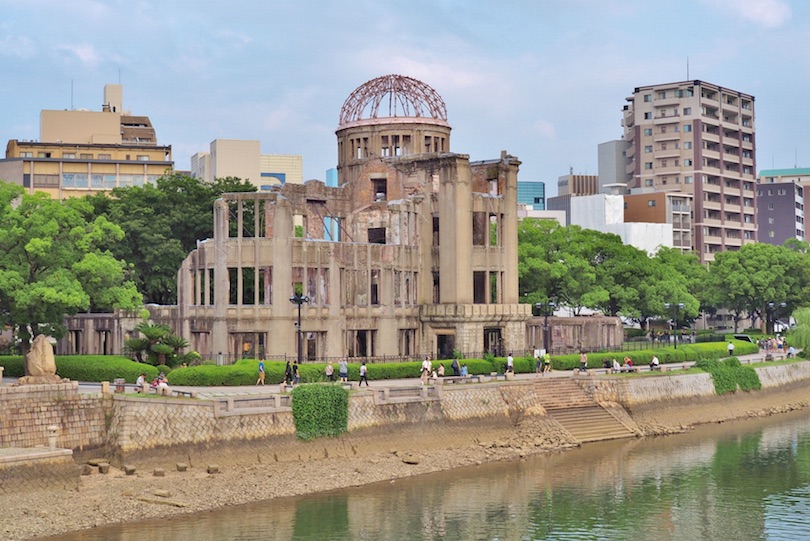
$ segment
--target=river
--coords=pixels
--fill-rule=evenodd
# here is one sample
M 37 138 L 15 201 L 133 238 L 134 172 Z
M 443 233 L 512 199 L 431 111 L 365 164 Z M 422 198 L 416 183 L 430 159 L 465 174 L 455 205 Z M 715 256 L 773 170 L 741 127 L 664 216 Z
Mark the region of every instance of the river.
M 768 418 L 706 426 L 682 435 L 587 444 L 583 448 L 535 457 L 522 461 L 484 465 L 311 496 L 270 501 L 148 523 L 130 524 L 47 538 L 52 541 L 123 541 L 394 540 L 502 541 L 547 540 L 787 540 L 810 539 L 810 418 L 805 411 Z

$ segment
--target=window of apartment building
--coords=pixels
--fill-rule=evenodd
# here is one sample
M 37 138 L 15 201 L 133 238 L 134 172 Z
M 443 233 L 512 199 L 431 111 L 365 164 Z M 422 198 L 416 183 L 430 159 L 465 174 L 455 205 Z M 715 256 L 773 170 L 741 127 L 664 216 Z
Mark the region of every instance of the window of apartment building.
M 653 150 L 651 145 L 646 145 L 644 151 L 646 153 L 651 153 L 652 151 Z
M 786 189 L 782 188 L 781 188 L 777 190 L 777 195 L 782 196 L 786 195 Z
M 771 224 L 775 223 L 774 222 L 774 217 L 769 217 L 768 219 L 768 223 Z
M 753 216 L 748 214 L 744 215 L 744 223 L 753 223 Z
M 684 132 L 691 132 L 692 130 L 692 125 L 690 124 L 684 124 L 683 129 Z
M 684 149 L 689 150 L 693 148 L 693 144 L 691 141 L 687 141 L 685 142 L 684 143 Z
M 66 159 L 74 159 L 76 158 L 76 154 L 72 152 L 67 152 L 63 153 L 63 158 Z
M 80 155 L 80 159 L 84 159 L 88 160 L 93 159 L 93 154 L 89 153 L 81 153 Z
M 652 128 L 645 128 L 644 131 L 644 135 L 647 136 L 651 136 L 652 134 Z
M 743 173 L 746 174 L 752 174 L 753 172 L 752 168 L 748 166 L 744 166 L 743 169 Z
M 658 96 L 657 94 L 658 99 L 665 99 L 666 97 L 666 91 L 658 91 Z
M 768 203 L 768 210 L 774 210 L 774 204 L 772 203 Z
M 110 160 L 111 158 L 111 154 L 99 154 L 98 157 L 99 160 Z
M 742 138 L 743 142 L 751 142 L 752 139 L 750 134 L 743 134 Z
M 667 132 L 667 127 L 665 126 L 661 126 L 660 129 L 660 133 L 662 134 Z
M 680 165 L 680 160 L 678 159 L 674 159 L 674 165 L 675 167 L 679 167 Z
M 646 186 L 650 187 L 654 185 L 653 180 L 654 179 L 645 179 L 645 186 Z
M 661 167 L 667 167 L 667 160 L 665 159 L 661 159 L 660 162 Z
M 684 116 L 691 115 L 691 107 L 685 107 L 683 110 L 683 114 Z
M 665 143 L 661 143 L 661 150 L 666 150 L 667 148 L 667 143 L 663 142 Z
M 680 184 L 680 177 L 676 176 L 674 180 L 675 184 Z
M 137 155 L 136 160 L 139 161 L 149 161 L 149 156 L 147 155 Z
M 772 189 L 768 189 L 767 191 L 767 195 L 770 196 L 774 195 L 773 194 L 773 190 Z
M 651 199 L 647 201 L 647 206 L 650 207 L 655 207 L 656 205 L 656 201 Z
M 652 95 L 650 94 L 645 94 L 643 97 L 643 101 L 646 102 L 651 102 L 652 100 Z
M 684 179 L 684 183 L 687 184 L 692 184 L 693 182 L 693 177 L 691 176 L 685 176 Z
M 775 232 L 772 230 L 770 230 L 768 234 L 769 238 L 774 238 L 775 236 Z
M 684 166 L 692 166 L 693 164 L 693 160 L 691 159 L 684 159 Z
M 652 112 L 645 112 L 644 115 L 644 119 L 647 120 L 652 119 Z
M 38 152 L 37 157 L 40 158 L 51 158 L 51 153 L 49 152 Z
M 652 170 L 653 166 L 652 162 L 646 162 L 644 168 L 645 166 L 645 170 Z
M 20 157 L 25 158 L 32 158 L 33 156 L 33 152 L 29 151 L 24 151 L 20 153 Z
M 368 236 L 368 243 L 386 244 L 386 228 L 382 227 L 383 228 L 368 228 L 367 232 Z

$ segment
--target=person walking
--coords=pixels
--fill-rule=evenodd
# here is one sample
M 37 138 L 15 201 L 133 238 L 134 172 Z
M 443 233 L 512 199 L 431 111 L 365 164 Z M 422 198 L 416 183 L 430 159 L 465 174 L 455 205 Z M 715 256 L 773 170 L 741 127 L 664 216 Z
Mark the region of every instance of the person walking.
M 426 355 L 421 367 L 420 377 L 422 385 L 426 385 L 430 376 L 432 369 L 432 363 L 429 355 Z
M 458 357 L 457 356 L 453 358 L 453 360 L 451 366 L 453 373 L 454 376 L 459 376 L 460 374 L 460 365 Z
M 369 385 L 367 375 L 367 370 L 366 363 L 364 360 L 361 365 L 359 370 L 360 376 L 360 381 L 358 386 L 362 386 L 362 383 L 365 381 L 367 388 Z
M 264 359 L 259 360 L 258 371 L 258 378 L 256 384 L 257 385 L 265 385 L 265 368 Z
M 543 374 L 550 373 L 551 371 L 551 358 L 550 354 L 547 350 L 546 352 L 543 359 L 544 366 L 543 369 Z
M 510 352 L 507 357 L 507 364 L 506 371 L 510 373 L 514 373 L 514 360 L 511 352 Z
M 536 373 L 541 373 L 542 371 L 542 362 L 541 353 L 539 349 L 535 346 L 533 346 L 533 355 L 535 362 Z
M 581 351 L 580 358 L 580 366 L 579 371 L 587 373 L 587 365 L 588 361 L 586 352 L 585 351 Z
M 292 369 L 293 385 L 296 385 L 300 383 L 300 379 L 299 366 L 297 362 L 295 362 Z
M 734 355 L 734 353 L 735 345 L 732 343 L 734 342 L 729 341 L 729 343 L 727 347 L 728 351 L 728 354 L 730 357 Z
M 346 358 L 342 358 L 339 364 L 339 376 L 341 382 L 348 382 L 348 364 Z
M 335 381 L 334 374 L 334 368 L 332 364 L 332 363 L 331 359 L 327 364 L 325 368 L 325 374 L 328 380 L 328 381 L 333 382 Z
M 292 368 L 289 360 L 286 361 L 285 370 L 285 385 L 290 385 L 292 384 L 293 374 Z

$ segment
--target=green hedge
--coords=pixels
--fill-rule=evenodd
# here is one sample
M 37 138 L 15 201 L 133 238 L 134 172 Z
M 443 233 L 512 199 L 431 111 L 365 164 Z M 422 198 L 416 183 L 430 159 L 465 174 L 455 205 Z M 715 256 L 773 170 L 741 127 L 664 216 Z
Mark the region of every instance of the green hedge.
M 91 382 L 110 381 L 119 378 L 123 378 L 129 383 L 135 383 L 138 376 L 142 373 L 146 374 L 148 380 L 155 378 L 159 372 L 158 368 L 150 365 L 136 362 L 125 357 L 96 355 L 78 355 L 76 356 L 56 356 L 55 360 L 58 376 L 76 381 L 87 381 Z M 0 356 L 0 365 L 4 367 L 4 376 L 17 377 L 24 377 L 24 361 L 22 356 Z
M 305 440 L 326 436 L 336 436 L 346 432 L 348 428 L 348 390 L 338 385 L 301 385 L 292 390 L 292 410 L 297 436 Z
M 605 359 L 611 360 L 615 357 L 622 365 L 625 354 L 631 359 L 635 365 L 642 365 L 651 363 L 653 355 L 658 357 L 661 364 L 697 361 L 701 359 L 719 359 L 728 356 L 727 343 L 711 342 L 713 343 L 682 344 L 676 348 L 666 347 L 626 352 L 588 353 L 588 368 L 599 368 L 603 367 Z M 556 370 L 568 370 L 579 368 L 579 353 L 575 354 L 552 356 L 552 368 Z M 741 355 L 756 353 L 760 350 L 756 344 L 745 341 L 733 340 L 736 354 Z
M 721 361 L 714 359 L 703 359 L 696 362 L 695 366 L 711 374 L 715 386 L 716 394 L 721 395 L 731 392 L 736 392 L 738 388 L 744 391 L 759 390 L 761 387 L 761 382 L 755 369 L 750 366 L 743 366 L 736 357 L 731 357 Z

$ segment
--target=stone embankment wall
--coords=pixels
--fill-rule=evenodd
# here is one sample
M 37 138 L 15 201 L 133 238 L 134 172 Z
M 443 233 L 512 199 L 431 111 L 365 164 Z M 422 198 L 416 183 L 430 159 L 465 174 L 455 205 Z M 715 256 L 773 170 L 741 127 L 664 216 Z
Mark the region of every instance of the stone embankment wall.
M 232 398 L 232 404 L 226 407 L 225 400 L 195 401 L 183 399 L 149 400 L 116 395 L 110 433 L 119 450 L 123 453 L 167 446 L 222 443 L 253 440 L 277 436 L 291 436 L 296 434 L 291 407 L 275 405 L 268 399 Z M 434 387 L 432 393 L 417 393 L 409 397 L 387 398 L 380 389 L 352 393 L 349 402 L 349 430 L 397 426 L 403 424 L 485 418 L 513 419 L 517 416 L 546 413 L 537 402 L 533 383 L 517 382 L 477 386 L 467 385 L 451 388 Z
M 48 437 L 47 427 L 52 425 L 59 426 L 56 447 L 74 449 L 100 446 L 104 444 L 107 431 L 103 399 L 97 396 L 79 394 L 77 381 L 57 384 L 13 386 L 0 386 L 0 447 L 34 447 L 48 444 Z

